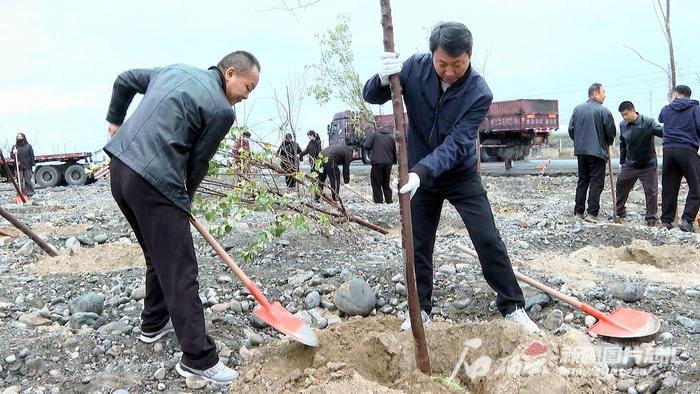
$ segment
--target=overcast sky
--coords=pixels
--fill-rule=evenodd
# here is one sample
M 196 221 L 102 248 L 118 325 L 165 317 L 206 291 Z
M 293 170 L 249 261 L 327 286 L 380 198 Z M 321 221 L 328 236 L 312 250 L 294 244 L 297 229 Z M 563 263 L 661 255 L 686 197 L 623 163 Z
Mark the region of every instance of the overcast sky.
M 256 136 L 276 143 L 274 93 L 283 94 L 286 85 L 319 57 L 318 40 L 313 36 L 336 25 L 339 13 L 349 14 L 356 69 L 364 81 L 376 73 L 382 45 L 379 1 L 322 0 L 303 11 L 290 12 L 268 9 L 282 4 L 280 0 L 238 1 L 23 1 L 1 0 L 0 5 L 0 76 L 0 147 L 10 146 L 17 132 L 24 131 L 38 154 L 74 151 L 97 151 L 107 142 L 105 116 L 114 79 L 122 70 L 162 66 L 178 62 L 205 68 L 218 62 L 225 53 L 243 48 L 257 56 L 262 64 L 261 82 L 245 104 L 236 106 L 239 119 L 246 118 Z M 573 107 L 587 99 L 587 87 L 593 82 L 601 82 L 608 88 L 606 105 L 620 121 L 617 106 L 623 100 L 632 100 L 640 113 L 656 117 L 665 102 L 667 79 L 663 70 L 644 62 L 624 45 L 633 47 L 658 64 L 668 65 L 668 51 L 650 0 L 526 1 L 392 1 L 396 47 L 403 59 L 415 52 L 426 52 L 429 29 L 438 21 L 454 20 L 468 25 L 474 37 L 473 62 L 483 69 L 496 100 L 523 98 L 559 99 L 560 121 L 564 130 Z M 700 96 L 700 52 L 698 48 L 697 17 L 700 13 L 700 2 L 692 0 L 672 1 L 672 24 L 679 83 L 688 84 Z M 326 140 L 326 127 L 335 112 L 344 110 L 343 104 L 335 101 L 320 107 L 308 96 L 303 102 L 298 125 L 303 131 L 313 127 Z

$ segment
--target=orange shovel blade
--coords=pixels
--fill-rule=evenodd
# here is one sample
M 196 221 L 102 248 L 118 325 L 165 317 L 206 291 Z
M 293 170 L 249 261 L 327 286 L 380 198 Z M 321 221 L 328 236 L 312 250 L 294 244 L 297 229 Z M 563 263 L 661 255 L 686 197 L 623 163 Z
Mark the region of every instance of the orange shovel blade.
M 619 307 L 601 319 L 587 330 L 598 335 L 603 336 L 619 338 L 632 338 L 649 336 L 654 334 L 660 330 L 660 322 L 657 317 L 649 313 L 642 311 Z
M 28 201 L 28 199 L 25 195 L 23 201 L 23 196 L 17 195 L 16 198 L 16 203 L 21 205 L 22 203 L 23 205 L 24 201 Z
M 271 304 L 261 304 L 255 315 L 279 331 L 308 346 L 318 346 L 318 340 L 310 327 L 307 326 L 305 322 L 292 314 L 278 302 Z

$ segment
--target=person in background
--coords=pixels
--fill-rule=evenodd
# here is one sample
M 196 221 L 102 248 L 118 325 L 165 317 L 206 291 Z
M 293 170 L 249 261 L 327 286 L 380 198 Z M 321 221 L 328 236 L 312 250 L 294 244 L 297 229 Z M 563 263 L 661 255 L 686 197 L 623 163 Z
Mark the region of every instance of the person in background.
M 679 226 L 680 230 L 686 232 L 694 232 L 693 222 L 697 215 L 700 208 L 700 159 L 698 155 L 698 150 L 700 146 L 700 109 L 698 101 L 690 99 L 692 92 L 687 85 L 677 85 L 673 90 L 671 103 L 665 106 L 661 111 L 658 120 L 664 125 L 663 142 L 662 199 L 662 208 L 661 221 L 664 228 L 671 229 L 677 213 L 678 197 L 682 177 L 686 179 L 688 186 L 688 192 L 684 209 Z
M 296 185 L 296 179 L 295 177 L 296 173 L 299 169 L 299 165 L 301 150 L 300 146 L 295 142 L 291 133 L 287 133 L 283 142 L 278 149 L 277 154 L 280 158 L 282 168 L 285 173 L 285 183 L 290 188 L 294 188 Z
M 307 145 L 306 149 L 301 152 L 302 160 L 304 155 L 309 155 L 309 163 L 313 172 L 315 162 L 322 149 L 321 146 L 321 141 L 319 135 L 313 130 L 309 130 L 307 133 L 307 137 L 309 138 L 309 142 Z
M 574 215 L 582 220 L 584 216 L 587 193 L 588 197 L 587 219 L 591 221 L 599 221 L 600 197 L 604 187 L 606 163 L 609 157 L 609 147 L 613 142 L 616 134 L 615 123 L 612 113 L 603 106 L 606 95 L 604 87 L 599 83 L 593 83 L 588 90 L 588 101 L 575 107 L 570 120 L 568 130 L 570 138 L 574 141 L 574 150 L 578 163 L 578 182 L 576 190 Z
M 662 137 L 663 129 L 654 119 L 639 114 L 631 101 L 623 101 L 618 109 L 624 119 L 620 124 L 620 162 L 621 170 L 616 183 L 616 212 L 618 217 L 622 218 L 626 216 L 625 205 L 630 192 L 638 179 L 641 181 L 645 195 L 646 205 L 645 220 L 648 226 L 652 227 L 657 225 L 658 187 L 657 161 L 654 137 Z
M 322 171 L 319 175 L 319 187 L 322 192 L 326 179 L 328 179 L 332 194 L 333 201 L 337 201 L 339 195 L 340 183 L 340 174 L 339 165 L 343 165 L 343 180 L 345 184 L 349 184 L 350 180 L 350 165 L 353 160 L 359 158 L 359 153 L 357 148 L 347 146 L 343 144 L 335 144 L 329 146 L 321 151 L 319 157 L 324 157 L 328 160 L 324 163 Z M 315 199 L 318 203 L 320 199 L 320 195 L 316 195 Z
M 235 166 L 242 172 L 246 175 L 250 170 L 250 165 L 248 162 L 246 165 L 246 158 L 250 153 L 250 145 L 249 140 L 251 136 L 251 132 L 245 131 L 236 139 L 234 146 L 232 150 L 232 155 L 234 159 Z
M 391 186 L 390 181 L 393 164 L 397 162 L 396 141 L 392 132 L 389 128 L 383 127 L 379 127 L 376 131 L 369 134 L 363 144 L 363 148 L 371 151 L 371 166 L 370 177 L 373 194 L 373 200 L 376 204 L 385 202 L 389 204 L 393 202 Z
M 18 185 L 25 196 L 31 197 L 35 194 L 32 180 L 33 172 L 33 168 L 35 165 L 35 157 L 32 145 L 29 144 L 24 133 L 18 133 L 16 136 L 16 143 L 11 149 L 10 156 L 19 163 L 19 174 Z

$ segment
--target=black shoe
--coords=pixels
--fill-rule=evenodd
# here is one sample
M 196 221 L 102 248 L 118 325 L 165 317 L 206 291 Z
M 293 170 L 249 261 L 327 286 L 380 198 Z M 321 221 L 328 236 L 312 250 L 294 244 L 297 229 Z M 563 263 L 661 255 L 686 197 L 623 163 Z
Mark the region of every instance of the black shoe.
M 671 230 L 673 227 L 674 226 L 670 223 L 666 222 L 662 222 L 661 227 L 667 229 L 667 230 Z
M 656 219 L 650 219 L 646 220 L 646 225 L 649 227 L 656 227 L 658 223 L 658 220 Z
M 678 227 L 679 227 L 680 230 L 684 232 L 694 233 L 695 232 L 693 226 L 694 225 L 690 222 L 685 220 L 682 220 Z

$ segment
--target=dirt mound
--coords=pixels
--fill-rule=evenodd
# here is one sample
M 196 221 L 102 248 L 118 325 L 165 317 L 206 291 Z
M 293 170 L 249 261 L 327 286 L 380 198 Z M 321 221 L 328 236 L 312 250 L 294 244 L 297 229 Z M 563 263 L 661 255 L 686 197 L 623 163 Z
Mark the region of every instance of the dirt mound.
M 62 251 L 57 257 L 50 257 L 46 255 L 37 262 L 35 267 L 37 274 L 42 275 L 57 273 L 100 272 L 107 272 L 136 267 L 145 267 L 145 262 L 142 250 L 137 244 L 120 244 L 112 243 L 110 244 L 95 245 L 94 247 L 81 247 L 76 253 L 72 255 L 67 251 Z
M 600 275 L 613 273 L 629 277 L 638 278 L 668 285 L 673 288 L 694 286 L 700 283 L 700 265 L 696 262 L 700 261 L 700 251 L 695 247 L 687 245 L 672 245 L 654 246 L 647 240 L 633 240 L 629 245 L 625 245 L 618 248 L 606 246 L 600 247 L 588 246 L 573 252 L 567 256 L 563 256 L 553 253 L 547 253 L 530 262 L 526 262 L 525 267 L 535 269 L 547 271 L 553 275 L 561 276 L 570 281 L 575 283 L 577 287 L 585 288 L 593 286 L 600 280 Z
M 432 378 L 421 373 L 416 369 L 412 334 L 408 332 L 399 333 L 400 320 L 392 317 L 353 318 L 318 332 L 320 347 L 311 348 L 286 340 L 270 344 L 253 352 L 240 369 L 241 377 L 231 388 L 231 392 L 357 393 L 362 392 L 391 393 L 451 393 L 455 392 L 486 393 L 500 392 L 547 393 L 612 392 L 614 388 L 611 377 L 602 374 L 595 362 L 586 364 L 567 359 L 565 355 L 593 353 L 593 349 L 586 335 L 574 330 L 563 337 L 535 337 L 516 324 L 500 320 L 484 323 L 453 325 L 445 323 L 433 323 L 425 327 L 432 369 Z M 449 384 L 440 382 L 448 379 L 454 370 L 455 382 Z M 464 354 L 464 363 L 458 362 Z

